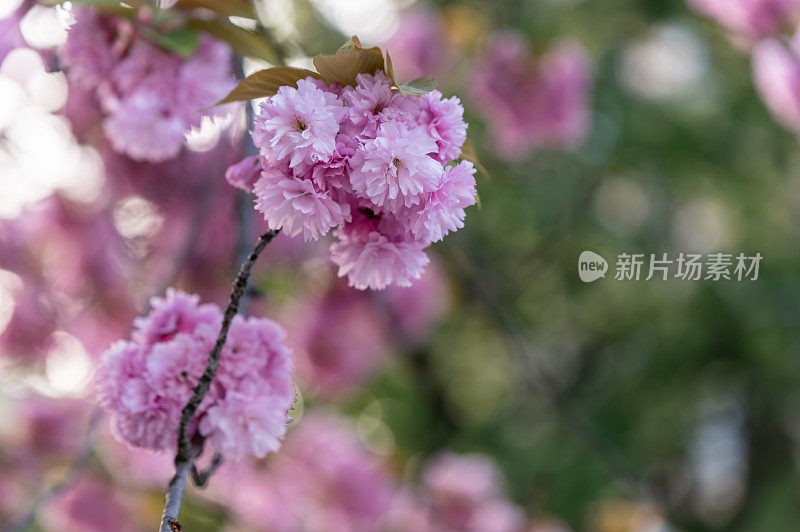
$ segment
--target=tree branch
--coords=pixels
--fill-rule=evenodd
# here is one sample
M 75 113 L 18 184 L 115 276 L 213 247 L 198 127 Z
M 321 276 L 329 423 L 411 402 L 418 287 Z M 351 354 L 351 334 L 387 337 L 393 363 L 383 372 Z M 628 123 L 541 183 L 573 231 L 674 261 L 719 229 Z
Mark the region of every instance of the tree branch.
M 278 234 L 277 230 L 270 230 L 260 236 L 246 261 L 242 264 L 234 282 L 228 305 L 225 311 L 221 328 L 215 344 L 209 355 L 205 370 L 194 390 L 191 398 L 182 410 L 177 437 L 178 448 L 175 458 L 175 473 L 169 483 L 165 496 L 165 506 L 160 528 L 160 532 L 180 532 L 182 528 L 177 518 L 180 510 L 185 490 L 186 479 L 191 470 L 193 461 L 199 453 L 199 449 L 192 443 L 189 431 L 189 426 L 201 403 L 208 391 L 219 366 L 219 358 L 226 341 L 229 328 L 234 317 L 237 313 L 241 298 L 244 294 L 252 269 L 260 254 L 269 242 Z
M 198 470 L 194 464 L 192 465 L 191 472 L 192 480 L 196 487 L 205 487 L 209 479 L 216 471 L 223 462 L 223 457 L 220 453 L 216 453 L 213 457 L 211 463 L 207 469 L 202 472 Z

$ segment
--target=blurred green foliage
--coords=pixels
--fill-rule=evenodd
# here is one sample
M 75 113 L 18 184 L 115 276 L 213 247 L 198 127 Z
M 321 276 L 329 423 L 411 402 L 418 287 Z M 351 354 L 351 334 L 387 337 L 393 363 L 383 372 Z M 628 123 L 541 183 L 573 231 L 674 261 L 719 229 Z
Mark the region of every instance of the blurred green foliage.
M 640 0 L 510 1 L 466 2 L 491 28 L 510 27 L 522 31 L 535 50 L 556 38 L 573 37 L 587 48 L 595 63 L 594 129 L 586 143 L 572 154 L 539 151 L 514 166 L 495 159 L 483 125 L 469 106 L 470 136 L 492 178 L 478 181 L 483 208 L 470 210 L 466 227 L 437 249 L 451 274 L 456 302 L 425 353 L 424 373 L 407 358 L 400 358 L 349 407 L 356 414 L 376 403 L 396 442 L 399 465 L 413 475 L 419 457 L 446 446 L 462 451 L 483 451 L 495 457 L 505 472 L 512 497 L 534 514 L 555 515 L 579 530 L 602 528 L 595 513 L 602 501 L 621 499 L 643 502 L 648 499 L 567 420 L 564 412 L 579 412 L 606 443 L 620 452 L 676 526 L 688 530 L 797 530 L 800 526 L 797 460 L 800 366 L 797 352 L 800 310 L 799 246 L 800 180 L 797 139 L 775 123 L 754 92 L 748 59 L 715 25 L 691 13 L 683 2 Z M 620 253 L 688 252 L 705 238 L 714 251 L 760 253 L 764 256 L 757 282 L 614 281 L 612 260 Z M 667 98 L 646 98 L 627 87 L 620 72 L 628 49 L 666 25 L 687 31 L 700 45 L 702 69 L 697 85 Z M 744 467 L 731 482 L 744 482 L 744 492 L 722 493 L 731 508 L 715 513 L 704 500 L 694 453 L 710 405 L 733 405 L 734 438 L 743 450 Z M 576 276 L 577 257 L 586 248 L 609 258 L 611 275 L 590 285 Z M 555 407 L 530 385 L 524 359 L 552 380 L 562 407 Z M 334 48 L 342 36 L 305 30 L 309 53 Z M 462 94 L 464 86 L 450 86 L 445 90 Z M 522 341 L 522 356 L 512 347 Z M 629 211 L 640 213 L 630 222 Z

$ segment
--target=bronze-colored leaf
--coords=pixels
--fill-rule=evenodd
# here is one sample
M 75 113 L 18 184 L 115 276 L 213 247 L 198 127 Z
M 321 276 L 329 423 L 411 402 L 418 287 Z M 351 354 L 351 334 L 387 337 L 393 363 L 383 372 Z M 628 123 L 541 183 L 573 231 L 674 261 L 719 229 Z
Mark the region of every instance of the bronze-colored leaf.
M 483 176 L 487 178 L 490 178 L 488 171 L 482 164 L 479 160 L 476 151 L 471 143 L 468 138 L 462 146 L 462 150 L 461 157 L 464 160 L 470 161 Z
M 263 34 L 246 29 L 224 21 L 213 21 L 194 18 L 187 21 L 187 26 L 194 29 L 204 31 L 219 39 L 227 42 L 238 52 L 242 55 L 262 59 L 273 64 L 282 64 L 281 56 L 273 43 Z
M 214 12 L 223 17 L 233 16 L 254 19 L 256 18 L 256 14 L 250 2 L 246 0 L 179 0 L 174 7 L 180 9 L 188 10 L 198 8 L 203 8 Z
M 373 74 L 384 69 L 384 62 L 381 50 L 376 47 L 365 49 L 353 47 L 348 49 L 342 49 L 334 55 L 317 55 L 312 62 L 326 83 L 337 83 L 342 86 L 349 85 L 355 85 L 357 75 L 361 73 Z
M 412 80 L 405 84 L 397 86 L 398 88 L 403 95 L 407 95 L 420 96 L 428 93 L 436 89 L 438 85 L 437 79 L 429 76 L 425 76 Z
M 296 86 L 298 80 L 311 76 L 316 78 L 320 78 L 319 74 L 307 69 L 291 67 L 273 67 L 256 72 L 246 78 L 223 99 L 217 105 L 231 102 L 242 101 L 273 96 L 281 86 Z

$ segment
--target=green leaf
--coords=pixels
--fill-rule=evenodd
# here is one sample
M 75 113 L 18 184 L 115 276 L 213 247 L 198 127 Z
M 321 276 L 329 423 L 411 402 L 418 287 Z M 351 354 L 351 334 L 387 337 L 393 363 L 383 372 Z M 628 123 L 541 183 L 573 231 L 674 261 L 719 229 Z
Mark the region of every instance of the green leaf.
M 224 21 L 212 21 L 200 19 L 191 19 L 186 22 L 188 27 L 205 32 L 219 39 L 228 42 L 240 55 L 262 59 L 273 64 L 279 64 L 283 62 L 280 54 L 275 45 L 263 34 L 246 29 Z
M 490 178 L 488 171 L 481 163 L 478 158 L 477 154 L 471 142 L 467 139 L 462 146 L 461 158 L 468 161 L 473 163 L 477 170 L 486 178 Z
M 151 39 L 157 44 L 163 48 L 177 53 L 185 58 L 190 57 L 196 50 L 199 45 L 199 38 L 197 32 L 191 29 L 183 28 L 163 34 L 155 32 L 148 32 Z
M 283 86 L 296 86 L 298 80 L 311 76 L 319 79 L 320 75 L 310 70 L 292 67 L 273 67 L 256 72 L 243 80 L 223 99 L 216 105 L 239 101 L 245 101 L 258 98 L 269 97 L 277 93 L 278 89 Z
M 438 84 L 437 80 L 434 78 L 429 76 L 425 76 L 409 81 L 408 83 L 398 86 L 398 88 L 403 95 L 409 95 L 420 96 L 428 93 L 436 89 Z
M 396 79 L 391 58 L 389 54 L 388 49 L 386 52 L 385 73 L 392 81 L 394 86 L 398 86 L 398 83 Z
M 357 75 L 361 73 L 373 74 L 384 69 L 384 62 L 381 50 L 376 47 L 368 49 L 354 47 L 341 49 L 335 55 L 318 55 L 313 60 L 314 65 L 326 83 L 337 83 L 342 86 L 355 85 Z
M 396 78 L 391 58 L 387 49 L 386 54 L 386 60 L 385 73 L 392 81 L 394 86 L 404 95 L 420 96 L 429 93 L 437 88 L 438 83 L 435 78 L 428 76 L 417 78 L 405 84 L 400 84 Z

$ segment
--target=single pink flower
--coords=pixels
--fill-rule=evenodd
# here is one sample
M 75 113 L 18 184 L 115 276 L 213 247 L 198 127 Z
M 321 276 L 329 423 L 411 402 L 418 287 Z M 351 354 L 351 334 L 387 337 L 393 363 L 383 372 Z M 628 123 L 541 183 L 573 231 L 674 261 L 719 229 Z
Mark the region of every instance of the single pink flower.
M 418 209 L 412 209 L 410 214 L 411 228 L 415 236 L 422 240 L 433 242 L 443 239 L 446 234 L 463 227 L 466 214 L 464 209 L 476 203 L 476 185 L 474 175 L 476 170 L 471 162 L 463 161 L 455 166 L 447 168 L 443 178 L 438 188 L 429 193 Z
M 336 135 L 339 130 L 339 123 L 345 114 L 345 108 L 334 93 L 319 88 L 310 78 L 298 81 L 297 88 L 286 86 L 281 87 L 275 95 L 261 105 L 260 113 L 256 117 L 253 138 L 262 155 L 268 158 L 271 164 L 286 162 L 290 168 L 309 166 L 329 158 L 334 152 Z
M 237 163 L 229 167 L 225 173 L 225 179 L 230 185 L 246 192 L 250 192 L 262 173 L 261 162 L 258 156 L 248 156 Z
M 342 277 L 347 276 L 349 285 L 362 290 L 367 288 L 380 290 L 392 284 L 400 286 L 409 286 L 413 280 L 420 277 L 429 260 L 422 250 L 422 245 L 413 241 L 390 241 L 387 237 L 376 231 L 369 232 L 365 237 L 361 235 L 356 236 L 346 230 L 337 231 L 338 242 L 331 245 L 331 257 L 334 263 L 338 265 L 338 275 Z
M 256 209 L 263 213 L 270 229 L 282 229 L 288 236 L 296 236 L 302 232 L 305 240 L 316 240 L 327 233 L 332 228 L 342 224 L 349 218 L 349 206 L 335 201 L 329 191 L 316 187 L 313 181 L 309 180 L 287 177 L 277 171 L 267 172 L 254 186 Z
M 418 129 L 410 129 L 395 120 L 381 124 L 375 139 L 367 141 L 362 149 L 358 150 L 351 160 L 351 185 L 357 193 L 373 202 L 377 206 L 392 211 L 420 203 L 422 194 L 434 190 L 440 182 L 443 172 L 442 164 L 430 156 L 438 150 L 435 142 L 422 131 Z

